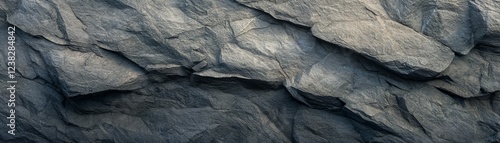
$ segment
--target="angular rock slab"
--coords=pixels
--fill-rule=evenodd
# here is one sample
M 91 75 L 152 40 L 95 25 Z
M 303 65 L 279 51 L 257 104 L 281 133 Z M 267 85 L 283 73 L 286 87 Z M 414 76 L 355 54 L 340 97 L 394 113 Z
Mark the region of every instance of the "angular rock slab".
M 114 53 L 109 52 L 105 52 L 100 56 L 93 53 L 84 53 L 66 49 L 62 50 L 52 50 L 47 52 L 51 66 L 55 69 L 57 77 L 62 89 L 67 96 L 71 97 L 104 91 L 109 90 L 133 90 L 142 87 L 146 82 L 147 78 L 145 75 L 144 71 L 128 60 Z
M 308 67 L 324 57 L 327 53 L 325 49 L 318 40 L 305 30 L 297 28 L 288 24 L 282 24 L 266 15 L 251 18 L 233 21 L 209 28 L 216 33 L 216 39 L 223 42 L 218 42 L 219 48 L 213 52 L 207 52 L 215 55 L 214 60 L 216 64 L 212 67 L 205 68 L 204 71 L 196 71 L 196 76 L 219 78 L 238 78 L 248 80 L 257 80 L 280 85 L 286 80 L 292 80 L 295 75 L 299 74 Z
M 457 56 L 452 63 L 442 74 L 446 78 L 442 79 L 434 80 L 428 82 L 428 84 L 432 85 L 437 88 L 454 94 L 464 98 L 469 98 L 489 95 L 495 92 L 500 90 L 500 59 L 499 61 L 500 54 L 482 50 L 473 49 L 467 56 Z
M 367 57 L 400 74 L 416 78 L 426 78 L 435 76 L 442 71 L 446 69 L 453 59 L 454 55 L 452 51 L 438 42 L 431 39 L 423 35 L 416 33 L 411 29 L 391 20 L 384 20 L 381 19 L 374 21 L 333 22 L 329 24 L 318 24 L 312 27 L 312 31 L 315 36 L 330 42 L 353 50 Z
M 500 117 L 494 106 L 492 108 L 490 98 L 466 99 L 454 98 L 445 94 L 430 86 L 425 86 L 419 89 L 416 89 L 402 96 L 398 96 L 399 107 L 416 120 L 416 121 L 425 131 L 427 135 L 431 137 L 434 142 L 494 142 L 499 139 L 497 135 L 500 128 Z
M 367 124 L 372 128 L 392 133 L 400 137 L 386 138 L 382 140 L 397 142 L 430 142 L 430 139 L 421 128 L 406 121 L 401 114 L 396 106 L 397 102 L 391 91 L 393 84 L 397 84 L 402 89 L 409 89 L 412 85 L 405 83 L 399 83 L 394 79 L 390 79 L 378 74 L 384 74 L 380 69 L 372 68 L 373 72 L 366 71 L 366 66 L 353 59 L 359 58 L 362 56 L 355 56 L 347 57 L 338 53 L 331 53 L 321 61 L 311 67 L 301 75 L 298 75 L 293 83 L 287 83 L 286 86 L 294 98 L 313 108 L 327 110 L 341 110 L 346 112 L 350 118 L 358 119 Z
M 414 0 L 410 1 L 398 0 L 383 0 L 381 2 L 386 12 L 392 19 L 410 27 L 416 31 L 432 37 L 452 49 L 453 51 L 463 55 L 467 54 L 473 48 L 476 43 L 474 34 L 476 30 L 474 28 L 474 21 L 470 20 L 472 11 L 473 11 L 468 0 Z
M 397 22 L 391 20 L 382 3 L 377 1 L 349 1 L 345 0 L 337 1 L 321 1 L 317 0 L 272 2 L 259 0 L 255 1 L 241 0 L 237 1 L 241 3 L 254 8 L 262 10 L 270 14 L 276 18 L 289 21 L 304 26 L 312 27 L 313 35 L 327 41 L 355 51 L 362 54 L 367 57 L 396 72 L 411 78 L 420 79 L 432 78 L 447 68 L 454 56 L 453 52 L 447 47 L 439 42 Z
M 475 21 L 474 26 L 478 32 L 476 32 L 475 36 L 480 44 L 481 44 L 493 47 L 500 47 L 500 1 L 496 0 L 484 0 L 480 1 L 471 1 L 471 8 L 472 6 L 474 11 L 470 12 L 474 17 L 471 18 L 471 21 Z

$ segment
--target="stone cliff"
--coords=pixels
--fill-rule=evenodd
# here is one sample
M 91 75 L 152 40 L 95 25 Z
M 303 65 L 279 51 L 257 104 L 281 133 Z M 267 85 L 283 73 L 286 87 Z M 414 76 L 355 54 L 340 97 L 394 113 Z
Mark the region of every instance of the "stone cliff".
M 0 4 L 1 73 L 2 93 L 0 111 L 0 142 L 191 142 L 391 142 L 440 143 L 444 142 L 475 143 L 500 142 L 500 0 L 230 0 L 149 0 L 145 1 L 123 0 L 2 0 Z M 8 26 L 15 26 L 16 78 L 15 135 L 8 134 L 9 101 L 8 51 Z

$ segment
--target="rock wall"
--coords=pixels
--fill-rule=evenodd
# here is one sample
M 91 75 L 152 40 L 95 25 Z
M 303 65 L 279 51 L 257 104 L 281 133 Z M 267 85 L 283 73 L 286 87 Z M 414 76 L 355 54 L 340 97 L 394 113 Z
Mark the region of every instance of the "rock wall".
M 1 80 L 3 84 L 0 115 L 1 125 L 0 142 L 210 142 L 426 142 L 461 142 L 465 143 L 500 142 L 500 0 L 494 0 L 291 0 L 154 0 L 144 1 L 122 0 L 0 0 Z M 16 57 L 15 136 L 7 132 L 13 129 L 9 125 L 10 109 L 8 63 L 8 27 L 16 26 L 15 37 Z

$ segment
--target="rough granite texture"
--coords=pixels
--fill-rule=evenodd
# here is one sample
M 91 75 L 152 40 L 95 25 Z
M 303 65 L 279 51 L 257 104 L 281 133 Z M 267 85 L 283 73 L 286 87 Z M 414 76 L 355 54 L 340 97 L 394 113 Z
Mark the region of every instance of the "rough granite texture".
M 7 26 L 16 26 L 16 63 L 17 69 L 16 136 L 8 134 L 7 115 L 8 90 L 2 89 L 0 117 L 0 142 L 40 142 L 44 143 L 73 142 L 91 143 L 98 142 L 298 142 L 350 142 L 479 143 L 500 142 L 500 0 L 238 0 L 151 0 L 145 1 L 123 0 L 1 0 L 0 7 L 0 37 L 2 46 L 0 57 L 0 80 L 7 88 Z

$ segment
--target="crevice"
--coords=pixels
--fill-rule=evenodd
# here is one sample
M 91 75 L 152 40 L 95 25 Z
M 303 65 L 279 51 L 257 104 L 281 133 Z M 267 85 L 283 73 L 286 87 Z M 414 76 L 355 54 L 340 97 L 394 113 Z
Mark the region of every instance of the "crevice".
M 293 81 L 290 77 L 286 72 L 283 67 L 280 61 L 276 56 L 275 54 L 274 56 L 276 61 L 277 61 L 279 68 L 279 70 L 284 77 L 285 75 L 286 79 L 288 79 L 289 81 Z
M 142 73 L 147 73 L 147 70 L 143 67 L 137 63 L 129 59 L 122 53 L 118 51 L 113 51 L 103 48 L 99 46 L 96 46 L 101 50 L 107 52 L 112 55 L 117 56 L 117 58 L 122 59 L 124 62 L 132 64 L 134 68 L 140 69 Z M 96 55 L 98 55 L 97 53 Z
M 299 28 L 302 29 L 309 29 L 310 31 L 311 27 L 304 25 L 297 24 L 289 21 L 284 20 L 277 18 L 263 10 L 254 8 L 246 5 L 242 3 L 238 2 L 235 2 L 242 6 L 247 8 L 252 9 L 256 11 L 258 11 L 264 14 L 265 15 L 266 15 L 273 18 L 275 20 L 282 23 L 286 23 L 290 25 L 294 25 L 294 26 Z
M 241 85 L 249 89 L 277 89 L 284 88 L 283 82 L 281 81 L 269 81 L 254 79 L 238 77 L 216 77 L 204 76 L 196 74 L 192 74 L 190 77 L 192 83 L 196 85 L 199 84 L 205 84 L 215 86 L 222 86 L 234 84 L 236 83 Z

